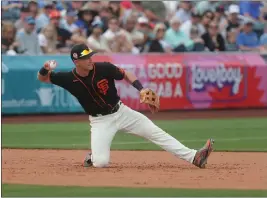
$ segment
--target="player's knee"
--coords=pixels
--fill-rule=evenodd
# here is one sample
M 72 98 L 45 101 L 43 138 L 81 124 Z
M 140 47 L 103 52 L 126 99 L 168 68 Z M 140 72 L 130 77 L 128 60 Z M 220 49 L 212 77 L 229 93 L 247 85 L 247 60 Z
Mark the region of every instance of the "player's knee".
M 96 156 L 98 157 L 93 157 L 93 166 L 99 168 L 107 167 L 109 163 L 109 158 L 104 156 Z

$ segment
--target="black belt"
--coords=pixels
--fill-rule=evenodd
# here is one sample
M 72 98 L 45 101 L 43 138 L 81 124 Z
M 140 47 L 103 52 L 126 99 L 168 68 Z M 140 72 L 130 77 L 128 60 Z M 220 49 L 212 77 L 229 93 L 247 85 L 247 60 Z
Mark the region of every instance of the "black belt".
M 116 112 L 119 110 L 120 106 L 122 103 L 120 100 L 112 109 L 106 112 L 103 112 L 95 114 L 91 114 L 91 116 L 95 117 L 99 117 L 115 113 Z

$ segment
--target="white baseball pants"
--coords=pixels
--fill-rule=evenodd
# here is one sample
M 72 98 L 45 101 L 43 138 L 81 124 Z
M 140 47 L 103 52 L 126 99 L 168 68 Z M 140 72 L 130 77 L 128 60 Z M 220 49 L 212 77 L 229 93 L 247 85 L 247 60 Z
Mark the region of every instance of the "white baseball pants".
M 98 117 L 89 116 L 90 123 L 91 127 L 91 148 L 92 154 L 91 158 L 94 167 L 105 167 L 109 164 L 110 156 L 110 149 L 112 141 L 117 131 L 121 130 L 126 131 L 126 133 L 134 134 L 143 137 L 148 140 L 149 140 L 162 148 L 178 157 L 191 163 L 193 162 L 196 150 L 188 148 L 182 144 L 177 140 L 154 124 L 152 121 L 142 114 L 138 112 L 133 110 L 122 103 L 118 111 L 112 114 Z

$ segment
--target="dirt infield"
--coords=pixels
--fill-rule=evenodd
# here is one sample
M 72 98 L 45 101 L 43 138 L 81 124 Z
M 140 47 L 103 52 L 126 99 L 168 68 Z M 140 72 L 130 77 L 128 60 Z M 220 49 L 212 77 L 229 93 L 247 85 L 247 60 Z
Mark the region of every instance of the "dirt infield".
M 108 186 L 131 187 L 159 187 L 182 188 L 240 189 L 267 189 L 267 153 L 212 153 L 206 169 L 200 169 L 184 161 L 178 159 L 166 152 L 160 151 L 115 151 L 111 152 L 111 156 L 112 160 L 109 168 L 96 169 L 91 167 L 87 168 L 82 167 L 82 160 L 87 151 L 51 150 L 22 150 L 4 149 L 2 163 L 2 183 L 9 183 L 51 185 L 92 186 Z
M 82 167 L 82 160 L 88 151 L 66 150 L 34 150 L 2 149 L 2 182 L 7 183 L 53 185 L 92 186 L 108 186 L 131 187 L 159 187 L 182 188 L 199 188 L 222 189 L 267 189 L 267 153 L 235 153 L 231 152 L 223 153 L 216 152 L 212 153 L 206 169 L 200 169 L 184 161 L 178 159 L 166 152 L 158 151 L 111 151 L 111 163 L 109 168 L 98 169 L 94 168 L 86 168 Z M 267 110 L 265 110 L 199 111 L 163 112 L 153 115 L 149 113 L 145 115 L 152 119 L 167 119 L 212 118 L 217 118 L 262 117 L 267 117 Z M 55 116 L 25 116 L 3 117 L 1 122 L 6 123 L 50 122 L 58 122 L 87 121 L 87 115 L 57 115 Z

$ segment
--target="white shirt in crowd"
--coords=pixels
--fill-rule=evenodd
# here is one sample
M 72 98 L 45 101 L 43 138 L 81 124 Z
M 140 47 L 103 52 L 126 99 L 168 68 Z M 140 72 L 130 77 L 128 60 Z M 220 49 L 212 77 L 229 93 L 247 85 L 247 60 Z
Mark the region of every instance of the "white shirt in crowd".
M 45 38 L 44 34 L 40 33 L 39 35 L 38 33 L 38 40 L 40 47 L 47 47 L 48 43 L 46 37 Z
M 101 35 L 99 40 L 98 40 L 94 37 L 92 35 L 88 37 L 87 41 L 90 47 L 95 50 L 106 50 L 104 51 L 109 52 L 112 50 L 110 50 L 104 37 Z
M 165 51 L 169 49 L 171 49 L 171 45 L 169 45 L 166 41 L 162 40 L 159 40 L 159 42 Z
M 115 36 L 115 35 L 119 35 L 123 34 L 127 36 L 126 37 L 128 40 L 129 41 L 131 42 L 131 37 L 130 39 L 129 34 L 127 34 L 126 30 L 121 29 L 117 32 L 112 32 L 109 28 L 103 35 L 106 40 L 109 41 L 113 40 Z
M 38 36 L 36 32 L 34 31 L 30 33 L 27 33 L 24 29 L 19 30 L 16 35 L 16 40 L 20 43 L 19 48 L 22 52 L 23 50 L 23 54 L 28 55 L 38 55 L 42 54 L 42 52 L 40 46 L 38 42 Z
M 121 34 L 125 35 L 128 41 L 132 43 L 132 40 L 130 35 L 126 30 L 122 29 L 121 29 L 117 32 L 112 32 L 109 28 L 103 35 L 103 37 L 108 41 L 106 42 L 110 42 L 114 41 L 115 36 L 117 35 L 121 35 Z M 139 48 L 133 47 L 131 51 L 134 54 L 138 54 L 141 52 L 137 49 Z
M 190 38 L 190 33 L 192 25 L 192 21 L 190 20 L 189 20 L 185 22 L 181 25 L 180 30 L 183 32 Z M 204 27 L 202 26 L 204 25 L 199 24 L 195 25 L 197 26 L 199 32 L 199 36 L 200 36 L 206 32 Z
M 180 8 L 180 10 L 179 8 L 175 15 L 178 17 L 176 18 L 179 18 L 182 24 L 183 23 L 187 21 L 190 20 L 191 16 L 191 12 L 189 11 L 183 10 L 185 9 Z
M 51 42 L 50 40 L 50 45 L 49 46 L 49 42 L 43 33 L 39 33 L 38 36 L 38 40 L 40 48 L 41 47 L 43 47 L 47 48 L 48 51 L 46 52 L 51 53 L 55 53 L 56 48 L 56 44 L 54 43 L 51 43 Z M 51 47 L 51 44 L 53 45 Z

